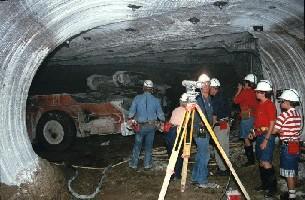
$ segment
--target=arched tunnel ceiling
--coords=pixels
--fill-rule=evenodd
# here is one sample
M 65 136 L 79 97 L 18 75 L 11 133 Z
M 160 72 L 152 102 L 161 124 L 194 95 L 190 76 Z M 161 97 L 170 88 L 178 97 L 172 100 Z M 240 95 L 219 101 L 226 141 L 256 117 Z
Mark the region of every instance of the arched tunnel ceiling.
M 83 65 L 114 64 L 138 64 L 140 63 L 148 65 L 163 64 L 193 64 L 225 62 L 225 60 L 212 59 L 218 56 L 225 56 L 233 52 L 256 53 L 255 38 L 247 32 L 227 34 L 217 35 L 188 39 L 167 41 L 154 41 L 154 39 L 141 40 L 136 37 L 136 33 L 131 40 L 126 39 L 127 35 L 120 37 L 120 32 L 118 33 L 113 33 L 111 37 L 108 38 L 104 36 L 102 32 L 89 32 L 79 37 L 69 40 L 69 47 L 65 43 L 48 61 L 48 65 Z M 120 40 L 128 40 L 122 45 L 113 45 L 107 46 L 107 41 L 114 40 Z
M 185 41 L 174 48 L 193 48 L 191 40 L 197 41 L 196 45 L 204 44 L 216 47 L 226 44 L 219 42 L 208 42 L 212 37 L 221 42 L 220 35 L 224 39 L 230 34 L 249 32 L 260 41 L 258 48 L 262 63 L 265 78 L 270 78 L 276 86 L 293 87 L 304 93 L 305 83 L 303 75 L 305 70 L 304 51 L 301 47 L 304 43 L 304 0 L 230 0 L 222 9 L 218 6 L 221 1 L 208 0 L 180 1 L 162 0 L 148 1 L 109 0 L 105 1 L 95 0 L 84 1 L 80 0 L 21 0 L 19 1 L 0 1 L 0 67 L 0 132 L 1 160 L 0 164 L 1 182 L 11 185 L 18 185 L 24 182 L 33 182 L 34 171 L 39 170 L 38 157 L 33 151 L 27 136 L 25 125 L 25 103 L 32 80 L 39 66 L 45 57 L 65 41 L 88 30 L 99 31 L 98 46 L 94 45 L 76 53 L 86 55 L 90 50 L 104 52 L 109 49 L 114 51 L 106 54 L 95 53 L 99 56 L 103 56 L 100 62 L 105 62 L 110 59 L 123 54 L 130 45 L 134 49 L 133 53 L 137 54 L 147 48 L 154 51 L 160 50 L 165 51 L 169 50 L 179 41 Z M 71 60 L 68 53 L 63 52 L 59 58 L 55 56 L 53 61 Z M 253 32 L 252 25 L 263 25 L 264 32 Z M 191 18 L 196 21 L 194 17 L 201 20 L 194 24 L 187 20 Z M 145 43 L 153 45 L 141 49 Z M 94 42 L 83 38 L 86 44 Z M 197 42 L 204 38 L 203 43 Z M 96 58 L 88 56 L 97 62 Z M 72 39 L 71 47 L 75 44 Z M 121 53 L 115 55 L 116 51 Z
M 253 26 L 263 26 L 264 31 L 288 32 L 295 37 L 300 39 L 304 38 L 303 33 L 300 29 L 303 25 L 303 11 L 297 3 L 292 6 L 284 4 L 284 2 L 270 1 L 208 1 L 200 2 L 188 1 L 184 2 L 164 1 L 164 3 L 157 3 L 153 6 L 139 3 L 131 4 L 126 5 L 131 9 L 133 17 L 138 19 L 117 22 L 101 26 L 96 27 L 91 30 L 85 31 L 68 39 L 69 45 L 67 49 L 67 44 L 57 52 L 50 60 L 50 64 L 82 65 L 93 64 L 106 64 L 116 59 L 116 62 L 131 63 L 130 58 L 134 62 L 139 63 L 160 62 L 156 54 L 162 54 L 173 62 L 181 62 L 181 60 L 175 58 L 182 58 L 181 52 L 187 54 L 191 50 L 200 50 L 203 60 L 207 59 L 204 55 L 210 56 L 216 54 L 220 48 L 224 48 L 228 51 L 233 50 L 237 42 L 240 45 L 247 43 L 247 34 L 236 34 L 245 31 L 253 32 Z M 173 57 L 166 53 L 174 52 L 181 50 L 176 57 Z M 225 2 L 224 6 L 220 10 L 219 2 Z M 292 13 L 287 10 L 292 8 L 297 12 Z M 152 11 L 149 7 L 153 7 Z M 129 61 L 125 59 L 129 57 Z

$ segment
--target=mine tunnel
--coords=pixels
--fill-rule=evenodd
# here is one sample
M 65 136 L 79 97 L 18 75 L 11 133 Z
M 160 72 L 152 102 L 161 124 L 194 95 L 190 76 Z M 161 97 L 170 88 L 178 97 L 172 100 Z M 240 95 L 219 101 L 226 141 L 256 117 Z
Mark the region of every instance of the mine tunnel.
M 71 177 L 64 167 L 54 165 L 70 159 L 58 159 L 61 151 L 52 151 L 46 154 L 43 148 L 37 145 L 37 139 L 27 122 L 29 115 L 29 102 L 34 95 L 71 94 L 71 101 L 103 103 L 112 102 L 127 111 L 134 96 L 142 91 L 143 80 L 150 79 L 156 84 L 156 95 L 164 102 L 163 107 L 167 118 L 178 103 L 179 98 L 185 90 L 181 83 L 184 80 L 196 80 L 201 73 L 207 73 L 211 77 L 216 77 L 220 80 L 226 97 L 231 101 L 238 83 L 249 73 L 254 73 L 261 79 L 271 80 L 275 91 L 286 88 L 296 88 L 303 99 L 305 82 L 304 77 L 305 64 L 304 43 L 304 1 L 299 0 L 253 1 L 215 1 L 211 0 L 188 2 L 190 1 L 115 1 L 50 1 L 22 0 L 17 2 L 5 1 L 0 2 L 1 66 L 1 113 L 0 117 L 1 131 L 0 195 L 4 198 L 42 199 L 71 198 L 66 189 L 67 179 Z M 126 148 L 122 157 L 115 157 L 116 163 L 130 155 L 133 141 L 132 135 L 124 136 L 120 134 L 107 134 L 106 138 L 75 133 L 76 145 L 90 143 L 89 137 L 99 141 L 98 145 L 108 147 L 113 141 L 107 137 L 115 137 L 117 148 L 123 144 Z M 162 183 L 159 178 L 151 187 L 153 192 L 151 196 L 137 193 L 137 188 L 130 189 L 134 194 L 128 198 L 145 199 L 156 199 Z M 100 167 L 107 163 L 107 159 L 97 161 L 89 147 L 85 147 L 86 151 L 83 164 Z M 139 176 L 144 182 L 155 177 L 151 174 L 131 173 L 132 176 Z M 106 126 L 108 133 L 119 132 L 115 126 Z M 121 199 L 119 194 L 113 196 L 106 194 L 106 199 Z M 157 143 L 162 147 L 162 135 L 158 132 Z M 193 194 L 188 194 L 190 199 L 197 199 L 198 191 Z M 171 191 L 167 197 L 175 199 L 174 195 L 175 191 Z M 50 142 L 58 143 L 57 139 L 50 137 Z M 109 188 L 108 193 L 114 194 L 118 192 Z M 51 182 L 56 182 L 53 187 L 47 187 Z M 51 101 L 59 101 L 56 95 Z M 250 192 L 250 197 L 259 198 Z M 59 192 L 65 193 L 61 196 L 56 196 Z M 114 122 L 105 120 L 108 125 Z M 93 180 L 93 186 L 99 180 Z M 90 188 L 85 193 L 94 189 Z M 90 116 L 86 115 L 85 120 Z

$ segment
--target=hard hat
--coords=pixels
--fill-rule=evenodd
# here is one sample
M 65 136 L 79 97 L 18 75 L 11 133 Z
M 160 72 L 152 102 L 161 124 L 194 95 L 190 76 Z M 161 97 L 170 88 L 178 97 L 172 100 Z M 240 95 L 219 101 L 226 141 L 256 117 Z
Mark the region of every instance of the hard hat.
M 245 76 L 244 80 L 246 80 L 252 83 L 256 84 L 257 82 L 257 77 L 253 74 L 247 74 L 249 75 Z
M 206 82 L 210 81 L 209 75 L 208 77 L 206 74 L 201 74 L 198 78 L 198 82 Z
M 213 78 L 209 81 L 211 82 L 210 86 L 213 87 L 220 87 L 220 81 L 218 79 L 214 78 Z
M 187 102 L 188 98 L 188 95 L 185 93 L 183 93 L 180 99 L 181 102 Z
M 153 86 L 153 82 L 150 80 L 145 80 L 143 86 L 145 87 L 152 88 Z
M 279 99 L 281 99 L 294 102 L 298 102 L 300 101 L 300 97 L 297 91 L 293 89 L 286 89 L 286 91 L 285 89 L 279 97 Z
M 272 85 L 270 81 L 268 80 L 260 80 L 260 82 L 258 83 L 256 88 L 254 89 L 257 91 L 266 91 L 264 92 L 272 91 Z

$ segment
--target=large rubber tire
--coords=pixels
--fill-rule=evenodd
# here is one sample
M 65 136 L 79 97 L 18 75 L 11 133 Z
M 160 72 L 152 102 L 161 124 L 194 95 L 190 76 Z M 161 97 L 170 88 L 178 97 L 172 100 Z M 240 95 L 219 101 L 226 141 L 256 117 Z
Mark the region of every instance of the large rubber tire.
M 48 112 L 42 115 L 38 122 L 36 129 L 38 144 L 40 146 L 47 151 L 63 151 L 67 149 L 74 142 L 76 135 L 76 129 L 74 124 L 72 120 L 66 113 L 58 111 L 51 111 L 53 112 Z

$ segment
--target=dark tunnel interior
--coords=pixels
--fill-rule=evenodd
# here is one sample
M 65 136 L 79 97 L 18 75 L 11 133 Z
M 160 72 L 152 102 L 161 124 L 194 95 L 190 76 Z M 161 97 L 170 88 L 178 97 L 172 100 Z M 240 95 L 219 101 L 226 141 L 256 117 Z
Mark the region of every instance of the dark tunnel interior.
M 286 88 L 295 89 L 299 94 L 298 99 L 303 103 L 296 109 L 304 114 L 304 57 L 304 0 L 240 1 L 110 1 L 55 1 L 19 0 L 0 3 L 0 17 L 1 49 L 0 85 L 1 97 L 1 145 L 3 150 L 0 159 L 0 199 L 119 199 L 151 199 L 166 193 L 166 199 L 221 199 L 235 192 L 243 199 L 263 199 L 266 194 L 256 190 L 261 172 L 257 165 L 247 166 L 249 153 L 241 136 L 243 123 L 240 119 L 252 117 L 251 112 L 242 112 L 243 105 L 234 105 L 232 99 L 245 76 L 252 72 L 260 80 L 264 79 L 270 81 L 272 100 L 276 108 L 276 115 L 280 114 L 282 103 L 276 96 Z M 183 80 L 196 80 L 203 73 L 220 80 L 221 90 L 232 109 L 226 113 L 210 123 L 201 114 L 201 122 L 189 123 L 191 113 L 184 114 L 184 122 L 171 123 L 174 136 L 165 131 L 163 120 L 141 120 L 137 118 L 130 120 L 128 112 L 135 95 L 142 93 L 144 80 L 151 79 L 154 84 L 154 94 L 160 101 L 167 123 L 180 103 L 179 99 L 186 89 L 182 84 Z M 287 183 L 281 173 L 281 137 L 276 137 L 272 164 L 278 183 L 277 191 L 274 197 L 280 200 L 287 191 Z M 203 151 L 207 156 L 208 184 L 193 185 L 193 171 L 197 169 L 198 157 Z M 301 155 L 298 172 L 297 199 L 304 199 L 304 130 L 302 126 L 300 143 Z M 153 130 L 149 136 L 155 138 L 135 149 L 141 129 L 134 124 L 138 119 L 139 126 L 152 125 Z M 183 178 L 176 175 L 173 168 L 179 157 L 183 158 Z M 201 150 L 198 136 L 209 137 L 208 149 Z M 179 140 L 184 154 L 179 156 L 180 152 L 170 153 L 177 149 L 167 143 Z M 152 154 L 153 165 L 148 165 L 144 156 Z M 134 152 L 139 153 L 139 164 L 132 163 Z M 219 144 L 221 136 L 226 136 L 226 143 Z M 215 100 L 209 106 L 217 108 L 218 104 Z M 263 90 L 255 92 L 256 96 L 263 94 Z M 274 141 L 265 136 L 264 142 Z M 226 168 L 220 168 L 224 159 Z M 226 130 L 220 137 L 216 133 Z M 163 185 L 169 188 L 164 193 Z M 256 141 L 256 148 L 262 146 Z M 255 154 L 260 152 L 254 147 Z M 206 105 L 202 110 L 207 111 Z
M 28 95 L 41 94 L 76 93 L 88 93 L 92 92 L 86 83 L 86 79 L 91 75 L 95 74 L 102 75 L 108 80 L 112 79 L 113 74 L 118 71 L 127 71 L 131 73 L 141 75 L 134 78 L 151 79 L 157 85 L 163 86 L 166 85 L 166 94 L 171 108 L 175 107 L 180 96 L 185 90 L 181 83 L 184 80 L 196 80 L 201 73 L 207 73 L 211 78 L 216 76 L 221 82 L 223 91 L 226 97 L 231 99 L 237 85 L 243 78 L 247 74 L 254 70 L 251 66 L 251 62 L 256 62 L 259 58 L 255 55 L 248 53 L 243 53 L 237 52 L 224 55 L 217 55 L 206 56 L 207 61 L 204 63 L 187 64 L 181 63 L 167 63 L 165 64 L 159 63 L 152 66 L 145 64 L 132 64 L 118 65 L 114 63 L 109 65 L 104 65 L 72 66 L 59 65 L 55 66 L 41 65 L 35 76 Z M 137 93 L 141 93 L 141 82 L 137 83 L 135 91 L 131 94 L 127 87 L 118 88 L 119 92 L 113 90 L 116 86 L 105 82 L 102 88 L 98 88 L 101 95 L 101 101 L 111 98 L 112 95 L 119 94 L 120 97 L 131 97 Z M 255 68 L 259 72 L 260 65 L 256 63 Z M 131 80 L 136 82 L 137 80 Z
M 70 47 L 65 43 L 61 45 L 56 49 L 46 58 L 37 71 L 30 88 L 28 99 L 36 95 L 69 94 L 79 102 L 88 103 L 104 103 L 122 100 L 124 103 L 120 104 L 125 110 L 125 114 L 127 113 L 133 98 L 138 94 L 142 92 L 142 87 L 144 79 L 151 79 L 155 85 L 155 94 L 161 101 L 167 119 L 169 119 L 172 110 L 178 105 L 181 94 L 185 92 L 185 87 L 181 84 L 183 80 L 197 80 L 198 76 L 203 73 L 207 73 L 211 78 L 215 77 L 219 79 L 221 83 L 221 89 L 226 97 L 231 102 L 238 83 L 249 73 L 255 73 L 258 77 L 262 77 L 261 67 L 259 55 L 257 51 L 251 47 L 253 37 L 249 34 L 242 33 L 239 38 L 236 34 L 231 37 L 228 34 L 223 37 L 217 36 L 218 40 L 227 40 L 226 43 L 235 43 L 231 47 L 220 45 L 218 41 L 207 46 L 201 45 L 196 49 L 193 44 L 198 41 L 181 41 L 181 44 L 166 44 L 167 48 L 174 45 L 180 47 L 176 49 L 158 51 L 144 48 L 142 56 L 125 56 L 110 49 L 103 51 L 111 52 L 111 59 L 101 57 L 101 63 L 90 62 L 95 57 L 86 56 L 87 64 L 77 61 L 84 59 L 76 53 L 69 55 L 64 62 L 58 61 L 57 58 L 62 51 L 74 51 L 70 40 Z M 98 141 L 102 144 L 109 140 L 112 145 L 114 141 L 125 144 L 126 149 L 124 156 L 130 151 L 132 142 L 129 137 L 120 137 L 117 135 L 108 135 L 100 137 L 93 135 L 88 138 L 80 138 L 74 136 L 77 148 L 72 148 L 74 153 L 62 154 L 58 154 L 59 149 L 40 147 L 39 132 L 34 125 L 30 125 L 29 120 L 34 118 L 27 117 L 27 123 L 28 130 L 34 149 L 38 155 L 52 161 L 65 161 L 69 160 L 74 163 L 81 162 L 82 165 L 86 165 L 102 166 L 111 155 L 115 157 L 114 159 L 121 159 L 122 155 L 117 154 L 121 149 L 115 149 L 108 150 L 115 153 L 108 153 L 101 157 L 92 157 L 90 152 L 101 147 L 95 142 Z M 162 144 L 162 138 L 156 136 L 156 143 Z M 239 108 L 232 103 L 231 107 L 232 111 Z M 61 141 L 53 138 L 50 140 L 55 144 Z M 30 116 L 33 110 L 27 108 L 27 115 Z M 42 118 L 39 114 L 36 123 Z M 84 135 L 77 133 L 76 136 L 84 137 Z M 186 44 L 191 46 L 180 48 Z M 241 49 L 239 43 L 244 43 Z M 83 46 L 85 50 L 89 46 Z M 94 147 L 90 150 L 88 146 Z M 129 51 L 136 51 L 134 48 Z
M 181 84 L 182 80 L 196 80 L 201 73 L 207 73 L 211 78 L 215 77 L 220 80 L 223 92 L 227 98 L 231 98 L 236 88 L 237 83 L 243 79 L 243 77 L 249 73 L 255 73 L 259 78 L 262 77 L 261 65 L 258 51 L 252 48 L 253 36 L 248 33 L 243 33 L 238 36 L 237 34 L 222 36 L 214 36 L 218 38 L 214 43 L 204 46 L 196 45 L 196 41 L 181 41 L 180 44 L 165 44 L 165 48 L 176 45 L 178 49 L 163 50 L 158 52 L 150 48 L 142 49 L 145 52 L 140 56 L 128 56 L 122 57 L 122 52 L 115 52 L 111 49 L 103 51 L 111 52 L 111 55 L 100 55 L 100 63 L 90 63 L 96 53 L 91 53 L 85 58 L 87 62 L 83 64 L 81 56 L 75 52 L 75 48 L 69 47 L 65 43 L 56 48 L 45 60 L 39 68 L 33 80 L 28 95 L 43 94 L 76 93 L 89 93 L 94 91 L 88 87 L 88 82 L 87 78 L 94 74 L 99 75 L 99 85 L 94 92 L 100 92 L 100 101 L 108 101 L 114 99 L 127 97 L 132 98 L 141 91 L 143 79 L 151 79 L 160 88 L 156 95 L 165 95 L 169 101 L 168 104 L 170 108 L 176 107 L 179 97 L 185 90 Z M 113 83 L 115 74 L 119 71 L 128 75 L 128 83 L 121 83 L 117 84 Z M 63 63 L 55 58 L 63 51 L 72 51 Z M 224 45 L 219 46 L 219 41 L 227 40 L 223 43 L 234 43 L 230 46 Z M 137 49 L 130 48 L 130 54 L 137 50 L 141 47 Z M 242 49 L 235 45 L 241 43 L 243 45 Z M 82 46 L 83 50 L 89 48 L 88 46 Z M 163 94 L 159 94 L 161 89 Z M 84 37 L 80 35 L 77 37 Z

